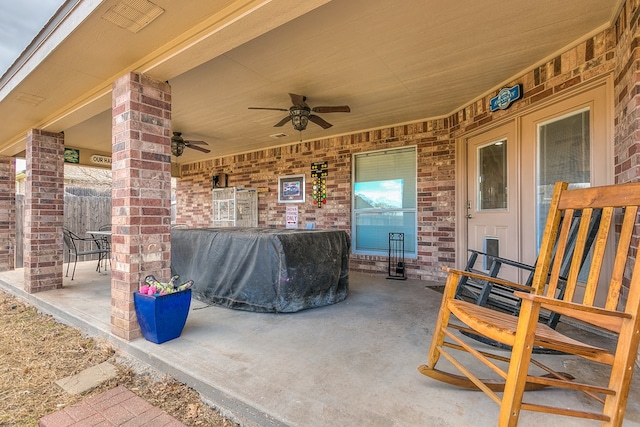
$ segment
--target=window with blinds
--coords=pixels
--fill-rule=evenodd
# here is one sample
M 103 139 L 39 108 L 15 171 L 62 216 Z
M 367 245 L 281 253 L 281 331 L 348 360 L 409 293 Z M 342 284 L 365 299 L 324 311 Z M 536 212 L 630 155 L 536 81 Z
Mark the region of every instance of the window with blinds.
M 404 233 L 405 257 L 417 257 L 417 188 L 416 147 L 405 147 L 400 149 L 395 149 L 355 154 L 353 158 L 353 198 L 352 243 L 354 253 L 377 255 L 388 255 L 389 232 Z
M 565 181 L 569 183 L 569 188 L 577 188 L 590 187 L 591 181 L 590 108 L 585 108 L 538 124 L 537 129 L 537 200 L 537 248 L 541 242 L 554 184 L 558 181 Z

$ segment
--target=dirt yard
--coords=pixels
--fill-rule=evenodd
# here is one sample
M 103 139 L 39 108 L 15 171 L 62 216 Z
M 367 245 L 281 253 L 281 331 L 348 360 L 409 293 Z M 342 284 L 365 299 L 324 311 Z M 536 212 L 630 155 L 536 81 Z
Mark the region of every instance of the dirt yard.
M 0 426 L 35 426 L 40 418 L 75 403 L 87 397 L 121 385 L 168 413 L 188 426 L 200 426 L 229 427 L 238 425 L 223 417 L 219 412 L 202 402 L 197 392 L 169 377 L 161 377 L 156 373 L 142 370 L 134 363 L 118 354 L 108 343 L 84 336 L 76 329 L 57 322 L 50 316 L 38 313 L 35 308 L 26 305 L 20 300 L 0 291 L 0 412 Z M 68 394 L 54 383 L 58 380 L 105 361 L 112 363 L 117 369 L 119 376 L 80 396 Z

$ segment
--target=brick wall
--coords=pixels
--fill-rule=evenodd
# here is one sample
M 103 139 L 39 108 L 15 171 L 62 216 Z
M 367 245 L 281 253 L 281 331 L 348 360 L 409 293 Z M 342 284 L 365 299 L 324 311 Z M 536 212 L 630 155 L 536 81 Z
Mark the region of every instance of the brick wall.
M 616 38 L 614 29 L 610 28 L 584 41 L 516 78 L 503 86 L 508 87 L 518 84 L 522 84 L 523 92 L 523 98 L 514 103 L 508 110 L 499 110 L 490 113 L 490 99 L 497 95 L 499 89 L 488 94 L 451 115 L 449 119 L 451 124 L 451 137 L 458 137 L 468 132 L 477 130 L 491 125 L 491 123 L 507 117 L 516 116 L 521 112 L 543 102 L 548 102 L 551 97 L 556 96 L 571 89 L 580 84 L 605 75 L 613 71 L 616 64 Z
M 615 174 L 617 183 L 637 181 L 640 176 L 639 162 L 640 154 L 638 127 L 640 123 L 638 118 L 640 97 L 640 76 L 638 69 L 640 62 L 638 58 L 638 44 L 640 33 L 638 28 L 639 12 L 637 2 L 627 1 L 615 24 L 615 36 L 617 44 L 616 54 L 619 58 L 616 64 L 615 75 Z
M 551 101 L 553 97 L 568 92 L 580 84 L 614 73 L 616 77 L 616 182 L 622 182 L 635 179 L 640 175 L 637 164 L 636 110 L 630 107 L 636 103 L 635 53 L 637 18 L 636 0 L 628 0 L 616 24 L 583 41 L 515 78 L 504 86 L 522 84 L 524 97 L 507 110 L 490 113 L 490 101 L 499 91 L 493 91 L 470 103 L 446 118 L 291 145 L 184 165 L 177 186 L 177 222 L 197 226 L 211 226 L 211 175 L 227 172 L 229 186 L 253 188 L 268 188 L 269 192 L 259 194 L 259 227 L 284 227 L 285 205 L 277 203 L 277 179 L 278 175 L 307 174 L 307 193 L 310 189 L 309 167 L 312 162 L 327 161 L 329 166 L 328 201 L 322 209 L 316 209 L 310 200 L 299 207 L 300 222 L 316 221 L 318 228 L 340 228 L 349 232 L 351 227 L 351 156 L 355 153 L 387 148 L 414 145 L 418 147 L 418 258 L 407 262 L 408 277 L 426 280 L 442 277 L 439 266 L 455 264 L 455 140 L 472 131 L 478 131 L 507 116 L 513 117 L 534 106 Z M 354 271 L 387 274 L 387 258 L 352 255 L 350 267 Z M 620 99 L 631 96 L 626 106 L 621 105 Z M 626 132 L 619 128 L 624 121 Z M 634 84 L 622 83 L 626 79 Z M 626 155 L 617 155 L 622 150 Z
M 11 157 L 3 157 L 0 157 L 0 204 L 4 207 L 0 212 L 0 271 L 6 271 L 14 268 L 16 236 L 16 209 L 15 196 L 16 192 L 15 177 L 15 159 Z
M 640 35 L 639 23 L 640 19 L 640 6 L 638 0 L 627 0 L 624 5 L 614 25 L 613 31 L 615 36 L 617 61 L 614 75 L 615 89 L 614 97 L 615 107 L 615 142 L 614 146 L 616 183 L 638 181 L 640 177 L 640 136 L 639 129 L 640 123 L 638 115 L 640 114 L 640 60 L 638 60 Z M 632 240 L 632 257 L 637 261 L 638 247 L 640 239 L 637 231 Z M 628 293 L 628 287 L 622 287 L 623 299 Z M 640 351 L 636 358 L 636 365 L 640 368 Z M 630 272 L 626 271 L 624 277 L 628 280 Z
M 447 120 L 436 120 L 344 136 L 300 143 L 185 165 L 177 185 L 177 223 L 206 227 L 211 225 L 211 175 L 227 173 L 229 186 L 269 190 L 258 194 L 259 227 L 284 228 L 286 205 L 277 202 L 278 176 L 301 174 L 306 176 L 306 202 L 299 205 L 299 221 L 302 228 L 306 222 L 316 222 L 317 228 L 351 230 L 351 161 L 354 153 L 416 145 L 418 161 L 418 259 L 406 259 L 409 277 L 431 279 L 442 264 L 453 264 L 454 256 L 454 142 L 448 138 Z M 321 208 L 316 207 L 309 196 L 312 185 L 310 175 L 311 162 L 328 162 L 329 172 L 327 182 L 327 203 Z M 387 257 L 352 255 L 350 268 L 354 271 L 387 274 Z

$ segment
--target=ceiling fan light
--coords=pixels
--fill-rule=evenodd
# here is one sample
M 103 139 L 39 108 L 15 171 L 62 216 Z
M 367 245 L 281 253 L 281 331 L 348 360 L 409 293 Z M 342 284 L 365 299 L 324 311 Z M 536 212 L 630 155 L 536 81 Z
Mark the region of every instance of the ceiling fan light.
M 171 148 L 172 154 L 178 157 L 182 155 L 185 147 L 184 143 L 180 143 L 172 141 L 171 146 Z
M 292 121 L 293 126 L 295 130 L 300 131 L 305 130 L 308 124 L 310 112 L 310 109 L 292 107 L 290 110 L 290 114 Z
M 184 151 L 185 145 L 184 141 L 181 136 L 181 132 L 173 132 L 173 136 L 171 138 L 171 151 L 174 156 L 178 157 L 182 155 Z

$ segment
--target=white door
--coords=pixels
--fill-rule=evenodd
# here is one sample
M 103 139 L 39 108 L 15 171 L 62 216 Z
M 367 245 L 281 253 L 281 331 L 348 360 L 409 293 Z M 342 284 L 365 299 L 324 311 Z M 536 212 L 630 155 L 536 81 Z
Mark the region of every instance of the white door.
M 468 139 L 467 143 L 468 175 L 467 225 L 468 237 L 468 248 L 478 250 L 491 255 L 514 259 L 519 259 L 518 205 L 517 194 L 517 146 L 515 138 L 515 123 L 510 123 Z M 512 280 L 519 280 L 518 271 L 503 266 L 500 276 Z M 474 268 L 487 271 L 490 266 L 491 257 L 480 257 Z
M 570 183 L 569 188 L 607 185 L 613 183 L 612 145 L 609 133 L 611 128 L 606 106 L 608 101 L 606 84 L 603 84 L 595 88 L 522 117 L 522 163 L 521 176 L 522 188 L 531 189 L 530 195 L 522 191 L 522 223 L 533 225 L 522 229 L 523 255 L 524 262 L 531 263 L 535 261 L 547 214 L 553 185 L 557 181 L 565 181 Z M 611 253 L 603 267 L 606 271 L 611 268 Z M 579 281 L 587 280 L 583 272 L 579 277 Z M 605 295 L 597 295 L 596 298 L 599 302 Z M 575 294 L 581 295 L 580 284 Z
M 466 208 L 467 248 L 479 250 L 531 265 L 535 262 L 553 185 L 558 180 L 570 182 L 572 187 L 604 185 L 613 183 L 611 131 L 611 118 L 607 115 L 611 82 L 606 81 L 573 96 L 528 113 L 516 120 L 466 140 L 467 158 L 467 204 Z M 520 281 L 526 279 L 524 273 L 512 271 L 504 277 Z M 491 263 L 481 259 L 477 267 L 487 267 Z
M 539 244 L 545 221 L 552 189 L 555 182 L 560 180 L 570 182 L 570 188 L 575 187 L 598 186 L 612 183 L 612 160 L 610 151 L 609 120 L 606 111 L 606 84 L 595 88 L 522 117 L 522 165 L 520 178 L 522 185 L 522 223 L 533 225 L 522 229 L 523 246 L 522 251 L 523 260 L 529 264 L 535 261 Z

